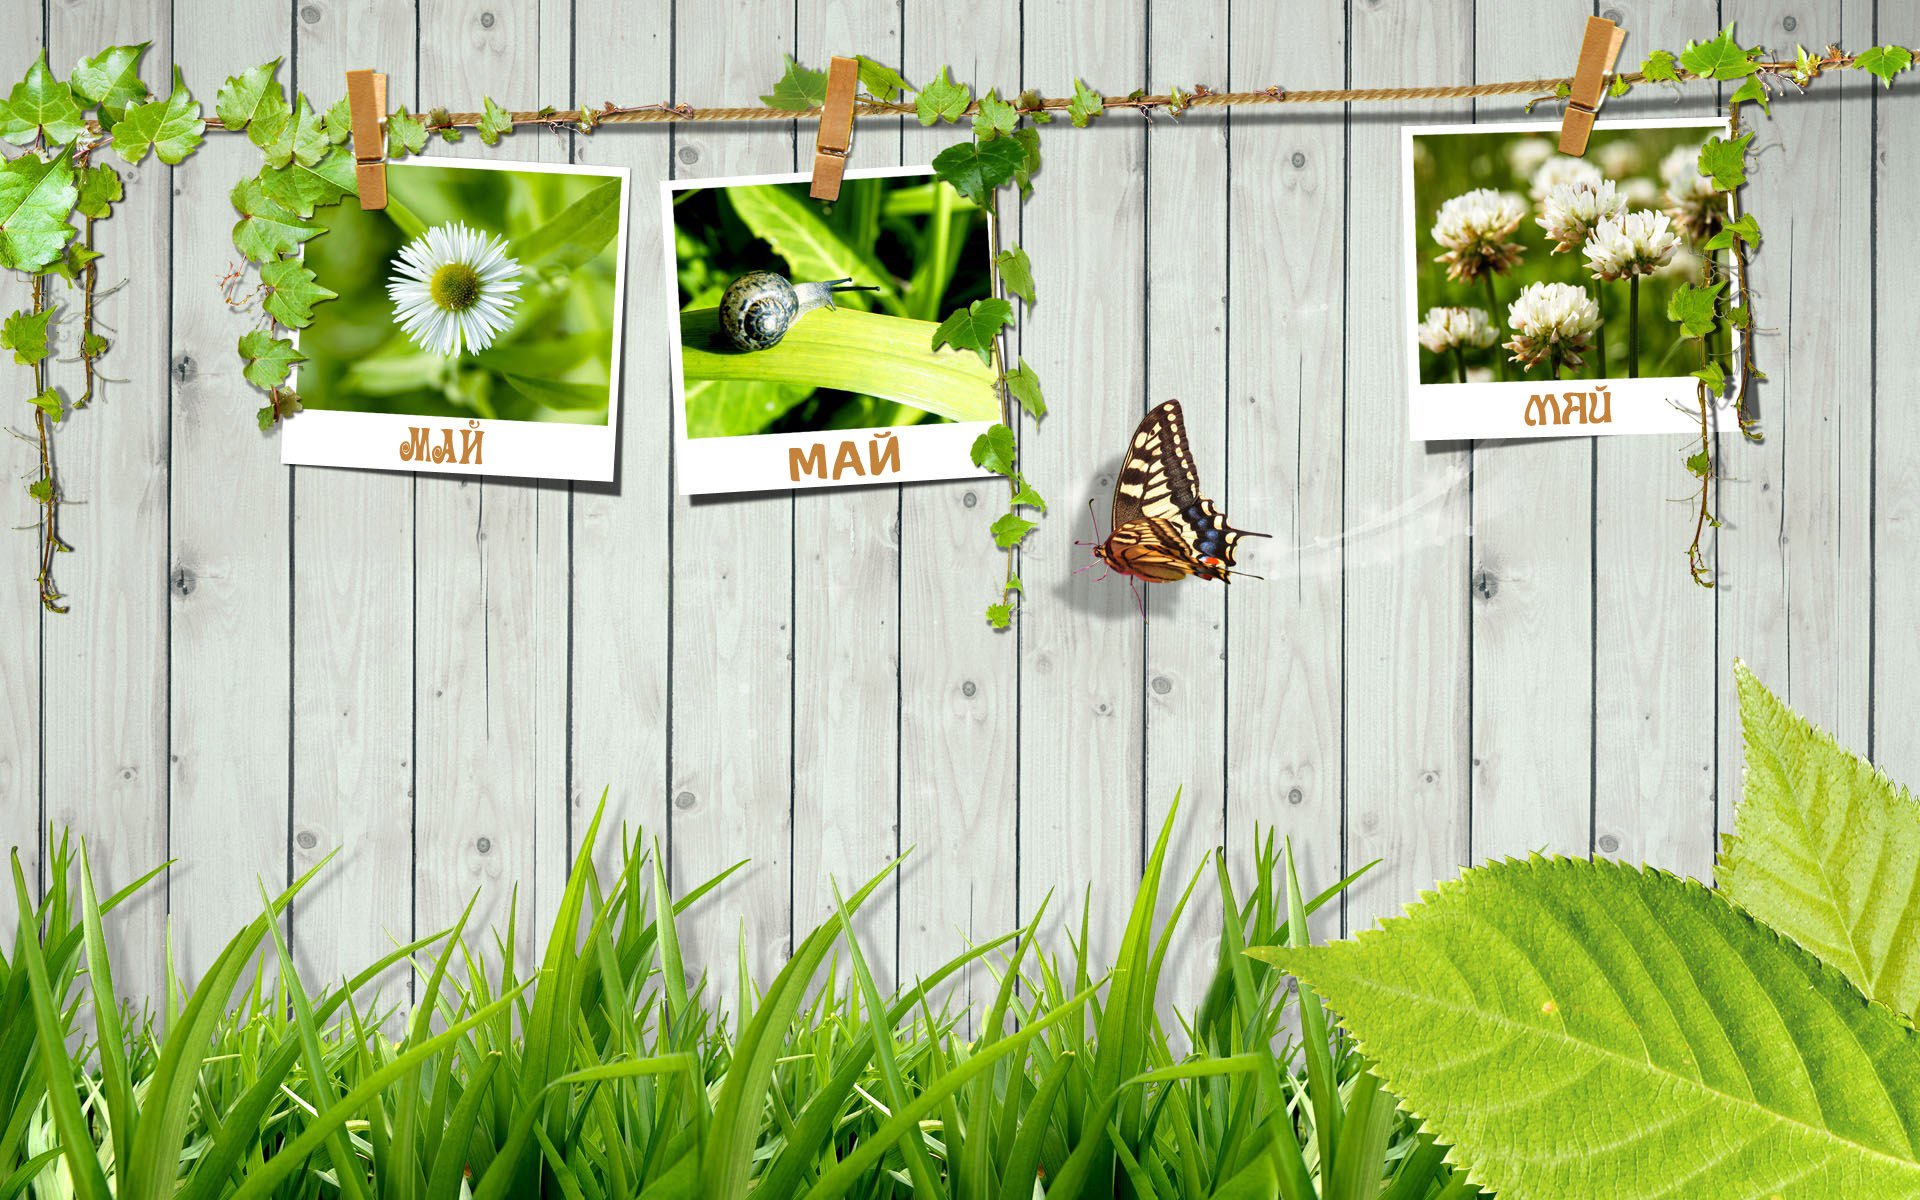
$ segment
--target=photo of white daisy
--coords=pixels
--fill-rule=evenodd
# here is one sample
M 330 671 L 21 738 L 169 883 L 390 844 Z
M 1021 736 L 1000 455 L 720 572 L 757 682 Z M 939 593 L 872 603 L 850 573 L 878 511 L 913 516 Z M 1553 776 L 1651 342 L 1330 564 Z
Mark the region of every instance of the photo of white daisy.
M 432 228 L 405 246 L 392 262 L 393 272 L 386 287 L 394 305 L 394 315 L 414 343 L 422 349 L 446 357 L 488 348 L 497 336 L 509 328 L 519 286 L 520 263 L 506 254 L 506 242 L 497 236 L 477 232 L 458 222 Z
M 294 385 L 303 407 L 283 434 L 283 460 L 292 463 L 602 480 L 613 477 L 630 173 L 618 168 L 412 157 L 387 164 L 387 204 L 371 211 L 351 202 L 316 210 L 321 232 L 303 245 L 303 262 L 319 286 L 337 294 L 300 333 Z

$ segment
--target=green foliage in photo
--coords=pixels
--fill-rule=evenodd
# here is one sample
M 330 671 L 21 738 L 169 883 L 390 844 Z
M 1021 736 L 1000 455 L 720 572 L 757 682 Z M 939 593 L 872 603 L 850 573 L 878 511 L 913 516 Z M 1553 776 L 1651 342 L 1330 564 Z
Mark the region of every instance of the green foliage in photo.
M 613 364 L 622 179 L 601 174 L 484 169 L 406 162 L 387 166 L 389 201 L 385 210 L 363 210 L 350 201 L 318 209 L 310 220 L 319 232 L 304 242 L 306 272 L 278 295 L 283 303 L 313 318 L 300 332 L 297 389 L 305 407 L 453 418 L 603 424 L 608 420 Z M 504 253 L 519 269 L 507 323 L 486 347 L 443 354 L 417 340 L 402 326 L 387 287 L 402 249 L 431 230 L 456 225 L 504 243 Z M 338 298 L 309 304 L 314 287 L 338 293 Z
M 1421 383 L 1684 376 L 1699 366 L 1697 349 L 1666 315 L 1674 292 L 1707 279 L 1707 260 L 1725 245 L 1708 245 L 1726 219 L 1726 197 L 1702 183 L 1699 152 L 1714 134 L 1705 128 L 1598 128 L 1580 159 L 1559 154 L 1552 131 L 1517 131 L 1492 125 L 1484 132 L 1415 136 L 1413 155 L 1414 278 Z M 1587 223 L 1568 220 L 1552 185 L 1582 181 L 1610 187 L 1610 211 L 1628 222 L 1613 244 L 1616 257 L 1590 254 L 1604 236 Z M 1652 245 L 1659 266 L 1645 271 L 1618 256 Z M 1563 285 L 1580 293 L 1562 290 L 1521 300 L 1535 285 Z M 1464 206 L 1450 226 L 1443 206 L 1456 199 Z M 1466 311 L 1446 322 L 1435 315 L 1449 309 Z M 1493 192 L 1476 208 L 1473 195 Z
M 993 295 L 985 215 L 943 182 L 921 175 L 846 179 L 837 202 L 811 200 L 806 182 L 682 190 L 674 196 L 674 229 L 686 411 L 690 437 L 718 437 L 999 419 L 996 374 L 972 353 L 933 345 L 942 315 Z M 846 278 L 876 290 L 836 292 L 834 312 L 818 309 L 802 315 L 774 348 L 749 352 L 736 349 L 720 334 L 717 310 L 729 282 L 752 271 L 772 271 L 798 284 Z

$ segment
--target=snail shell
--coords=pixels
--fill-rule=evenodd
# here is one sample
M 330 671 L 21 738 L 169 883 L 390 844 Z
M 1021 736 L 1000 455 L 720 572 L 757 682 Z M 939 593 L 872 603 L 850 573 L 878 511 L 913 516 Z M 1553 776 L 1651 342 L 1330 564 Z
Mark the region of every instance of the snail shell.
M 719 308 L 719 320 L 723 333 L 732 344 L 743 351 L 765 350 L 778 344 L 798 318 L 816 307 L 834 308 L 833 293 L 837 290 L 853 290 L 848 278 L 796 285 L 773 271 L 754 271 L 736 278 L 724 292 Z

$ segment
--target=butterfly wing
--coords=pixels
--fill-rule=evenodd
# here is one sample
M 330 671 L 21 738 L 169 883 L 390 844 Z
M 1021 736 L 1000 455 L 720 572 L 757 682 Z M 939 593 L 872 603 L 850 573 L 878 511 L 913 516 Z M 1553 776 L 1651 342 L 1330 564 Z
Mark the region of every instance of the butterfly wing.
M 1112 526 L 1115 534 L 1140 521 L 1148 524 L 1135 532 L 1133 545 L 1152 549 L 1138 551 L 1159 560 L 1183 563 L 1187 568 L 1168 578 L 1190 573 L 1209 579 L 1227 579 L 1241 537 L 1268 535 L 1235 529 L 1227 523 L 1224 513 L 1200 492 L 1198 475 L 1188 443 L 1182 410 L 1178 400 L 1168 400 L 1147 413 L 1137 427 L 1122 464 L 1113 499 Z

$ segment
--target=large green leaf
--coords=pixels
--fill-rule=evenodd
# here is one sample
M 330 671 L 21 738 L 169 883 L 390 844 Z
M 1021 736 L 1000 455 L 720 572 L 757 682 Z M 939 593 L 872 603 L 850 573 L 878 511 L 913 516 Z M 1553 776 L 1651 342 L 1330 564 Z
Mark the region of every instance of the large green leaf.
M 755 235 L 766 241 L 787 263 L 789 277 L 796 283 L 850 278 L 857 284 L 877 286 L 876 298 L 887 311 L 899 317 L 907 314 L 895 281 L 877 261 L 848 244 L 808 202 L 781 186 L 734 188 L 726 197 L 739 217 Z
M 44 49 L 22 80 L 14 85 L 7 100 L 0 103 L 0 138 L 18 145 L 25 145 L 42 136 L 51 144 L 70 144 L 85 127 L 84 115 L 74 99 L 70 85 L 57 79 L 48 66 Z
M 793 324 L 781 342 L 770 349 L 748 353 L 734 351 L 719 338 L 717 309 L 701 309 L 681 313 L 683 369 L 689 389 L 698 381 L 745 381 L 837 389 L 901 403 L 956 421 L 990 421 L 999 419 L 993 373 L 969 353 L 929 349 L 933 323 L 843 309 L 811 311 Z
M 623 212 L 623 182 L 618 179 L 612 179 L 593 188 L 542 225 L 515 239 L 509 248 L 509 253 L 524 264 L 549 267 L 561 272 L 570 272 L 594 258 L 615 238 Z
M 47 160 L 34 153 L 23 154 L 0 166 L 0 268 L 34 272 L 56 260 L 76 231 L 68 220 L 78 196 L 73 169 L 64 149 Z
M 1384 1080 L 1478 1182 L 1508 1200 L 1651 1200 L 1656 1197 L 1848 1197 L 1852 1200 L 1897 1200 L 1920 1195 L 1920 1036 L 1886 1009 L 1868 1003 L 1835 971 L 1696 882 L 1616 864 L 1537 858 L 1473 869 L 1378 928 L 1329 947 L 1249 951 L 1297 975 L 1339 1013 Z
M 1735 667 L 1746 750 L 1745 794 L 1715 870 L 1719 887 L 1729 898 L 1843 972 L 1864 993 L 1906 1015 L 1920 1014 L 1920 804 L 1907 792 L 1787 708 L 1742 663 Z
M 171 165 L 179 163 L 202 142 L 205 123 L 176 66 L 173 77 L 173 88 L 167 99 L 153 101 L 129 108 L 124 116 L 114 127 L 112 145 L 126 162 L 137 165 L 150 147 L 161 162 Z

